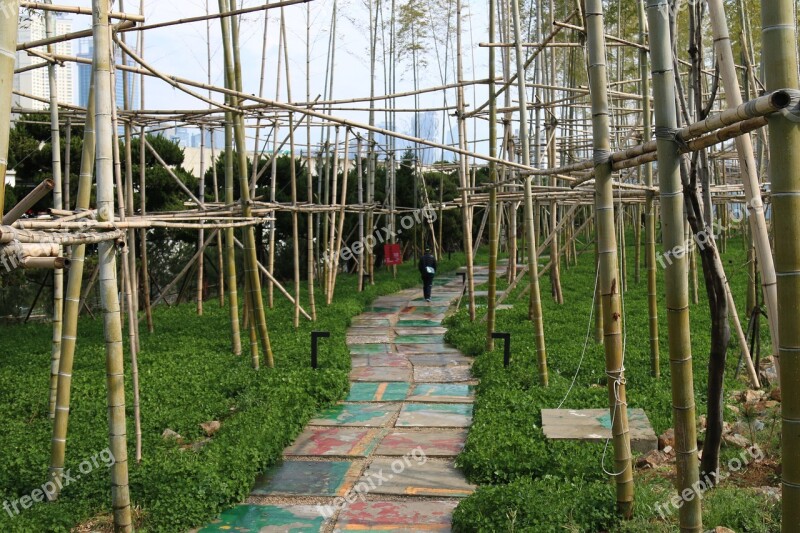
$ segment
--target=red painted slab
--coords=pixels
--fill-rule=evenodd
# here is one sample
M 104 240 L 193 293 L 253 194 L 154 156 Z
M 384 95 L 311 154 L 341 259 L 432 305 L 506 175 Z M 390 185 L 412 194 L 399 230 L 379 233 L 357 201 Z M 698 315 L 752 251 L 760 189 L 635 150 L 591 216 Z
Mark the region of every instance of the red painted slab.
M 340 514 L 334 532 L 339 533 L 349 531 L 406 533 L 429 532 L 446 533 L 451 531 L 452 513 L 457 504 L 453 501 L 425 501 L 413 502 L 381 501 L 355 501 L 344 508 Z

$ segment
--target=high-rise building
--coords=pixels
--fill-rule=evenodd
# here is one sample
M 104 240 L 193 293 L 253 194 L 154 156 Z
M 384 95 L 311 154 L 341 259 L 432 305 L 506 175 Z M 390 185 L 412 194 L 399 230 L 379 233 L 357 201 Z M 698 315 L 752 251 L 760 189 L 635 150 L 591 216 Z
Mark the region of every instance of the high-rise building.
M 129 72 L 125 73 L 118 69 L 116 72 L 115 90 L 116 88 L 116 103 L 119 108 L 124 108 L 124 96 L 123 75 L 127 75 L 130 108 L 135 110 L 140 108 L 139 91 L 139 76 Z M 77 94 L 77 105 L 85 107 L 88 102 L 92 65 L 85 63 L 77 63 L 77 83 L 78 87 Z M 77 57 L 91 60 L 93 57 L 93 42 L 91 38 L 78 39 L 78 50 Z M 115 55 L 115 63 L 120 65 L 122 61 L 121 52 L 117 47 Z
M 13 98 L 14 107 L 26 110 L 43 110 L 49 108 L 49 100 L 50 96 L 48 70 L 47 66 L 23 72 L 14 76 L 14 89 L 25 94 L 44 99 L 43 101 L 15 94 Z M 45 18 L 42 12 L 32 11 L 29 20 L 21 21 L 17 39 L 21 42 L 37 41 L 46 38 Z M 58 91 L 57 96 L 59 101 L 68 104 L 74 104 L 73 78 L 73 65 L 67 62 L 66 66 L 56 66 L 57 87 Z M 34 55 L 30 55 L 27 51 L 17 51 L 16 56 L 16 68 L 23 68 L 35 64 L 46 63 L 43 59 Z M 64 17 L 55 16 L 54 34 L 61 34 L 70 33 L 72 29 L 72 20 Z M 72 45 L 71 40 L 54 44 L 55 54 L 72 55 Z M 47 53 L 46 47 L 39 47 L 34 50 Z

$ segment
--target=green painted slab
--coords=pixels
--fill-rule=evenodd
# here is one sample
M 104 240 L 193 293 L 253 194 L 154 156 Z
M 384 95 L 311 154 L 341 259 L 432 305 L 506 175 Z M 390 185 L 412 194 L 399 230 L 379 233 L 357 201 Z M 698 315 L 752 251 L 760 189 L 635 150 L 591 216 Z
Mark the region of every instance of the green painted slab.
M 399 319 L 396 325 L 398 327 L 437 327 L 441 326 L 441 320 L 413 319 Z
M 417 383 L 408 398 L 408 401 L 426 402 L 469 402 L 474 400 L 474 387 L 470 385 L 442 383 Z
M 322 411 L 318 416 L 309 422 L 310 425 L 323 426 L 345 426 L 378 427 L 383 426 L 398 410 L 400 406 L 384 403 L 342 403 Z
M 348 344 L 349 349 L 351 354 L 370 354 L 387 353 L 391 352 L 391 348 L 390 344 L 383 343 L 381 344 Z
M 444 343 L 444 335 L 422 335 L 419 334 L 415 335 L 396 335 L 394 342 L 397 344 L 440 344 Z
M 395 427 L 467 427 L 471 426 L 473 408 L 472 404 L 404 404 Z
M 344 495 L 353 485 L 358 476 L 362 465 L 349 461 L 284 461 L 271 468 L 256 480 L 256 484 L 251 494 L 256 496 L 273 495 L 339 496 Z
M 412 313 L 416 312 L 427 313 L 439 314 L 446 313 L 449 308 L 449 306 L 434 305 L 433 303 L 427 304 L 423 302 L 419 304 L 410 305 L 402 309 L 401 314 L 408 313 Z
M 402 382 L 359 382 L 351 384 L 350 391 L 346 401 L 351 402 L 358 402 L 401 401 L 405 399 L 409 391 L 410 384 Z
M 447 328 L 435 326 L 413 327 L 396 326 L 394 329 L 394 333 L 399 336 L 412 335 L 424 335 L 428 336 L 433 335 L 443 335 L 447 332 Z
M 561 440 L 578 440 L 594 442 L 603 442 L 611 437 L 611 421 L 608 409 L 542 409 L 542 428 L 546 437 L 550 439 Z M 657 437 L 643 409 L 639 408 L 627 408 L 631 447 L 635 451 L 645 453 L 657 449 Z
M 362 315 L 362 316 L 355 318 L 351 321 L 351 325 L 356 326 L 391 326 L 391 321 L 387 318 L 369 318 Z
M 200 533 L 209 533 L 234 531 L 240 533 L 307 533 L 323 531 L 327 523 L 326 519 L 320 514 L 316 506 L 308 505 L 268 505 L 264 506 L 252 505 L 238 505 L 222 513 L 219 518 L 201 530 Z

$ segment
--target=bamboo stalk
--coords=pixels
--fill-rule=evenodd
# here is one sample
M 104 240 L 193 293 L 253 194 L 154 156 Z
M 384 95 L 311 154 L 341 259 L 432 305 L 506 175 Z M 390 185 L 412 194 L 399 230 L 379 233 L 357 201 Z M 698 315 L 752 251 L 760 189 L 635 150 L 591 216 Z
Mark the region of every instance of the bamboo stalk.
M 110 468 L 112 501 L 115 530 L 125 532 L 132 531 L 128 473 L 122 333 L 118 295 L 119 289 L 116 272 L 115 243 L 104 240 L 99 246 L 99 275 L 106 347 L 107 387 L 110 450 L 115 459 L 114 465 Z M 93 5 L 94 62 L 96 90 L 96 132 L 97 206 L 99 220 L 114 222 L 114 208 L 112 144 L 114 133 L 111 126 L 111 111 L 114 100 L 111 90 L 110 59 L 110 40 L 108 18 L 109 6 L 107 0 L 94 0 Z
M 529 317 L 533 324 L 540 384 L 544 386 L 548 386 L 548 377 L 547 360 L 541 303 L 538 270 L 538 258 L 531 183 L 533 177 L 529 175 L 524 178 L 525 210 L 525 232 L 528 248 L 528 273 L 530 281 Z M 522 149 L 522 164 L 526 167 L 530 166 L 530 140 L 528 132 L 526 107 L 527 97 L 524 84 L 525 74 L 525 68 L 523 64 L 521 46 L 516 47 L 516 57 L 518 80 L 518 96 L 520 112 L 520 142 Z M 517 2 L 512 1 L 512 11 L 514 38 L 517 43 L 522 42 L 521 36 L 519 7 Z
M 666 0 L 647 0 L 647 11 L 650 33 L 651 70 L 653 78 L 655 122 L 658 148 L 660 200 L 664 250 L 669 251 L 682 244 L 685 222 L 682 187 L 679 173 L 678 144 L 669 133 L 677 129 L 677 119 L 675 99 L 675 77 L 669 31 L 669 6 Z M 665 267 L 665 282 L 674 423 L 678 494 L 686 490 L 692 491 L 699 477 L 689 315 L 687 268 L 685 255 L 681 255 Z M 703 531 L 700 498 L 684 501 L 679 511 L 681 532 L 698 532 Z
M 647 279 L 648 323 L 650 346 L 650 367 L 651 376 L 658 379 L 660 375 L 659 332 L 658 317 L 657 284 L 655 235 L 656 231 L 656 219 L 652 193 L 647 193 L 644 211 L 645 219 L 645 264 Z M 640 48 L 639 55 L 639 63 L 643 104 L 643 120 L 642 143 L 648 142 L 651 136 L 650 83 L 648 59 L 648 53 Z M 646 33 L 647 29 L 646 18 L 645 0 L 637 0 L 637 11 L 639 23 L 639 41 L 643 46 L 646 42 Z M 644 186 L 653 187 L 653 171 L 652 166 L 649 162 L 643 165 Z M 640 220 L 635 223 L 640 227 Z
M 779 369 L 779 352 L 777 288 L 774 265 L 764 213 L 764 206 L 760 190 L 756 164 L 750 135 L 736 137 L 735 143 L 739 159 L 741 180 L 744 186 L 746 205 L 749 215 L 748 220 L 756 253 L 757 261 L 762 280 L 762 288 L 772 342 L 772 352 L 776 360 L 776 368 Z M 721 0 L 710 0 L 708 4 L 716 56 L 728 107 L 737 107 L 742 104 L 742 99 L 734 62 L 724 9 Z
M 604 350 L 615 464 L 613 474 L 616 484 L 617 511 L 626 519 L 632 518 L 634 493 L 630 439 L 628 424 L 622 333 L 622 312 L 620 296 L 623 288 L 620 281 L 614 215 L 613 193 L 610 162 L 605 157 L 610 151 L 610 136 L 603 14 L 602 0 L 588 0 L 585 5 L 585 26 L 587 30 L 587 57 L 592 109 L 592 125 L 595 163 L 596 227 L 599 274 L 597 283 L 602 305 Z
M 64 289 L 64 278 L 62 269 L 56 269 L 53 274 L 53 307 L 50 384 L 49 399 L 49 415 L 51 419 L 55 419 L 55 412 L 58 380 L 59 364 L 61 353 L 61 339 L 63 323 Z M 50 106 L 51 158 L 52 179 L 54 184 L 53 191 L 53 209 L 63 209 L 63 196 L 61 166 L 61 150 L 59 120 L 57 80 L 56 65 L 48 63 L 48 73 Z M 54 33 L 55 19 L 52 12 L 46 12 L 45 18 L 46 35 L 51 38 Z M 52 45 L 48 51 L 52 52 Z M 62 255 L 60 249 L 58 255 Z M 4 182 L 0 185 L 5 186 Z
M 781 528 L 784 533 L 796 531 L 800 524 L 800 394 L 797 385 L 800 375 L 800 328 L 798 324 L 800 297 L 800 227 L 798 223 L 800 190 L 800 123 L 780 115 L 774 115 L 769 118 L 769 150 L 772 155 L 769 168 L 774 231 L 775 269 L 777 278 L 779 355 L 781 365 L 780 382 L 783 393 L 782 410 L 782 517 Z M 785 0 L 770 0 L 762 2 L 761 8 L 764 81 L 767 89 L 778 87 L 798 88 L 798 61 L 796 49 L 797 35 L 794 4 Z
M 328 305 L 331 304 L 335 290 L 336 279 L 338 271 L 338 263 L 341 253 L 343 237 L 345 211 L 347 195 L 349 164 L 349 145 L 350 129 L 345 130 L 343 175 L 341 191 L 340 209 L 337 233 L 337 240 L 334 251 L 332 271 L 331 282 L 328 294 Z
M 2 217 L 2 225 L 11 225 L 15 222 L 33 206 L 49 194 L 55 188 L 55 182 L 51 179 L 46 179 L 41 182 L 29 193 Z
M 59 364 L 55 416 L 51 446 L 51 455 L 49 475 L 57 489 L 50 498 L 51 501 L 58 498 L 64 469 L 74 356 L 77 339 L 77 326 L 81 301 L 81 289 L 85 263 L 85 245 L 77 245 L 72 248 L 70 269 L 65 300 L 61 356 Z M 76 209 L 88 209 L 95 159 L 95 135 L 94 128 L 95 92 L 94 73 L 91 73 L 89 95 L 84 133 Z
M 267 327 L 261 291 L 261 284 L 257 266 L 255 235 L 252 226 L 244 229 L 245 259 L 245 274 L 250 280 L 249 290 L 253 312 L 260 341 L 267 359 L 267 365 L 271 368 L 274 364 Z M 226 83 L 241 93 L 241 64 L 239 58 L 239 46 L 238 21 L 236 17 L 230 17 L 230 28 L 226 23 L 227 19 L 222 17 L 223 27 L 223 40 L 225 49 L 226 71 Z M 251 216 L 251 205 L 247 169 L 246 147 L 243 116 L 237 113 L 233 118 L 233 126 L 239 166 L 240 199 L 243 215 L 247 217 Z M 236 0 L 230 0 L 230 10 L 235 10 Z M 220 8 L 223 13 L 225 0 L 220 0 Z M 254 366 L 258 368 L 258 361 L 254 359 Z
M 494 341 L 492 334 L 495 328 L 495 319 L 497 280 L 498 230 L 497 190 L 493 187 L 490 191 L 489 206 L 489 252 L 487 310 L 486 350 L 491 352 L 494 348 Z M 495 49 L 489 48 L 489 88 L 489 152 L 491 156 L 496 156 L 497 144 L 497 106 L 494 83 L 496 66 Z M 496 0 L 489 0 L 489 42 L 494 44 L 496 28 Z M 489 177 L 492 182 L 496 182 L 498 178 L 496 163 L 491 162 L 489 168 Z

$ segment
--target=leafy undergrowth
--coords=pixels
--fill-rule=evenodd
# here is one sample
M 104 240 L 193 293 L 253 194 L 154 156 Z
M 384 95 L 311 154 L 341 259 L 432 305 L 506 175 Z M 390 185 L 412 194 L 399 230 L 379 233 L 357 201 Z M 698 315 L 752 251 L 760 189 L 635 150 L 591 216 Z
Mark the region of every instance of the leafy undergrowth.
M 155 310 L 156 333 L 148 335 L 143 325 L 139 360 L 144 458 L 140 464 L 130 463 L 130 488 L 140 531 L 180 531 L 209 522 L 225 507 L 245 499 L 258 473 L 277 460 L 285 448 L 319 409 L 344 397 L 348 388 L 349 354 L 344 337 L 349 320 L 377 296 L 420 284 L 418 274 L 411 263 L 400 268 L 396 280 L 384 271 L 376 274 L 376 284 L 358 294 L 355 276 L 340 276 L 333 304 L 327 307 L 318 295 L 317 323 L 302 320 L 298 331 L 292 327 L 293 307 L 276 292 L 274 309 L 267 314 L 276 368 L 253 371 L 249 357 L 231 355 L 228 312 L 213 299 L 206 303 L 204 316 L 197 317 L 193 304 Z M 51 332 L 49 325 L 4 326 L 0 342 L 0 412 L 5 426 L 0 434 L 0 501 L 12 502 L 40 487 L 47 479 L 50 451 L 51 423 L 47 415 Z M 101 321 L 81 320 L 75 361 L 66 466 L 76 475 L 82 461 L 96 455 L 108 446 L 104 351 Z M 19 514 L 0 512 L 0 532 L 65 532 L 93 517 L 100 524 L 111 508 L 108 472 L 102 464 L 66 487 L 58 503 L 36 503 Z M 310 369 L 310 330 L 330 330 L 332 338 L 321 341 L 319 370 Z M 130 374 L 127 378 L 129 457 L 134 458 Z M 206 443 L 200 423 L 219 420 L 222 428 Z M 183 436 L 183 444 L 161 437 L 167 427 Z M 438 268 L 443 273 L 458 266 L 455 257 Z
M 471 481 L 482 486 L 459 505 L 454 516 L 454 528 L 459 531 L 676 531 L 677 512 L 662 517 L 655 506 L 668 501 L 675 494 L 671 480 L 662 476 L 645 476 L 637 471 L 635 519 L 622 524 L 616 516 L 613 482 L 605 472 L 614 470 L 612 445 L 546 440 L 541 427 L 541 408 L 608 408 L 603 346 L 594 342 L 594 325 L 589 321 L 595 280 L 593 255 L 582 255 L 577 266 L 562 269 L 562 287 L 565 303 L 559 307 L 550 296 L 549 277 L 542 278 L 542 298 L 549 370 L 549 388 L 539 385 L 532 327 L 527 318 L 528 297 L 520 287 L 505 301 L 515 307 L 497 312 L 496 331 L 511 332 L 512 360 L 508 370 L 502 367 L 502 342 L 496 342 L 494 351 L 485 352 L 486 322 L 470 323 L 465 308 L 447 320 L 447 340 L 469 355 L 477 356 L 473 370 L 480 383 L 477 389 L 474 418 L 464 450 L 456 461 Z M 663 271 L 659 270 L 659 291 L 661 379 L 651 378 L 645 270 L 639 283 L 634 282 L 634 249 L 628 248 L 628 289 L 624 296 L 627 395 L 629 408 L 643 408 L 658 435 L 672 426 L 670 379 L 663 291 Z M 739 488 L 728 482 L 705 496 L 704 527 L 725 526 L 737 531 L 767 532 L 776 530 L 780 507 L 750 488 Z M 710 319 L 700 272 L 700 303 L 691 307 L 695 389 L 699 415 L 705 412 Z M 747 277 L 746 258 L 738 242 L 731 242 L 723 261 L 737 302 L 743 309 Z M 747 387 L 743 380 L 733 378 L 739 352 L 733 334 L 729 354 L 725 386 L 726 392 Z M 723 460 L 730 454 L 741 451 L 723 447 Z

